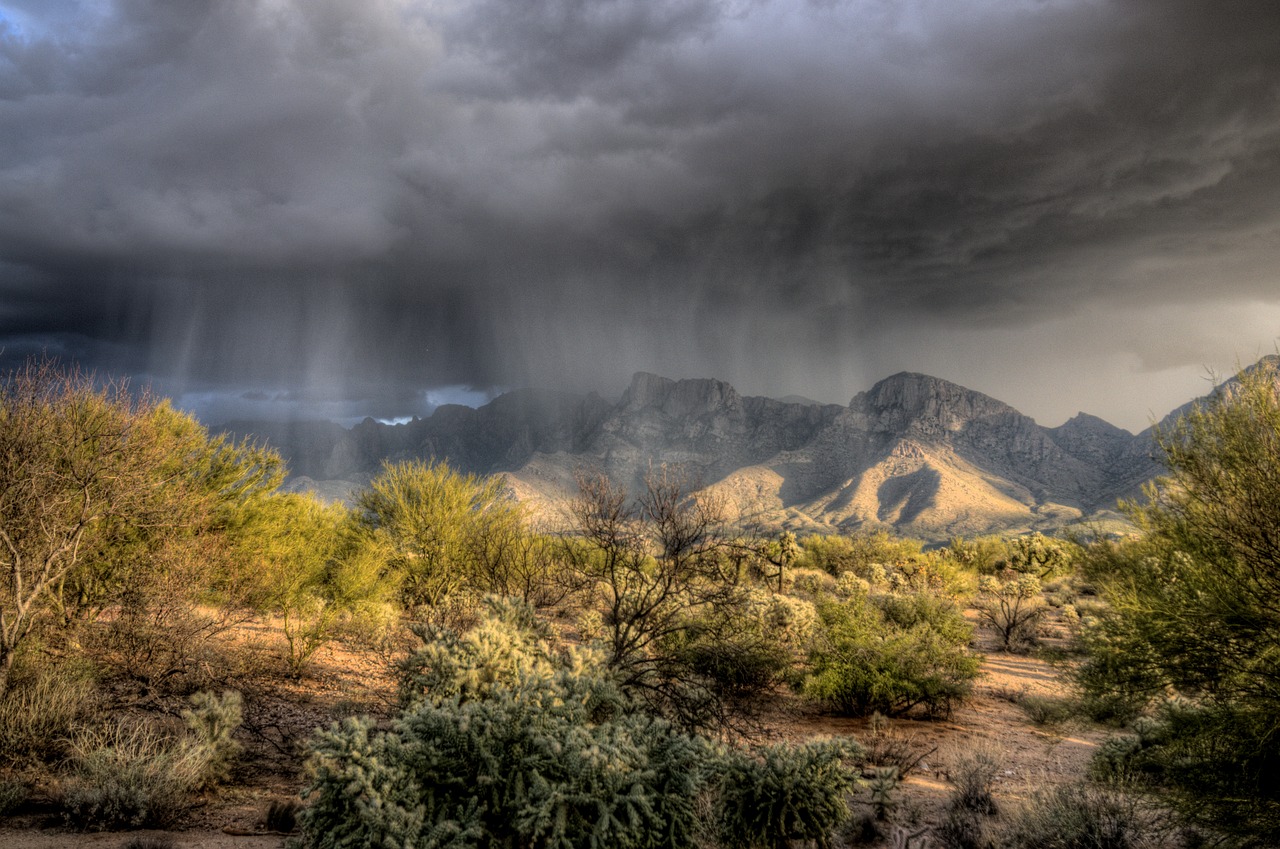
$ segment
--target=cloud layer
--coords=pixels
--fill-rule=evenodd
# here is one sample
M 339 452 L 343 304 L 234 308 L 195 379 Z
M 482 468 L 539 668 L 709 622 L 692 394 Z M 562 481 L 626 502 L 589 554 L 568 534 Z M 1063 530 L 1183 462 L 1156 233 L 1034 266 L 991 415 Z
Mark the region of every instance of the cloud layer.
M 360 410 L 387 417 L 426 411 L 443 387 L 535 384 L 615 390 L 633 369 L 728 378 L 748 392 L 799 393 L 839 401 L 893 370 L 923 370 L 987 391 L 1053 424 L 1082 407 L 1131 427 L 1188 397 L 1202 368 L 1272 352 L 1280 315 L 1280 7 L 1267 0 L 1212 5 L 1192 0 L 722 0 L 196 0 L 13 0 L 0 4 L 0 337 L 8 360 L 42 349 L 155 379 L 162 388 L 193 399 L 243 398 L 246 409 Z

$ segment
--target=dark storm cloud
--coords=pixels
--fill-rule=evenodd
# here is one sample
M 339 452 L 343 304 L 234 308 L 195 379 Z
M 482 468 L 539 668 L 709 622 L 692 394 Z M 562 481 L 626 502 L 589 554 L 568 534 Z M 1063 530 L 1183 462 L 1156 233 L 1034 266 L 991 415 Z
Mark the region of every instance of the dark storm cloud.
M 0 342 L 10 360 L 38 346 L 143 375 L 208 407 L 215 396 L 269 405 L 330 398 L 389 417 L 423 411 L 430 387 L 531 383 L 612 388 L 633 369 L 728 377 L 750 391 L 796 392 L 839 400 L 898 367 L 932 371 L 1056 416 L 1060 411 L 1030 390 L 1032 369 L 1127 367 L 1134 375 L 1198 365 L 1257 345 L 1262 322 L 1240 340 L 1238 314 L 1280 316 L 1280 40 L 1280 9 L 1273 2 L 848 0 L 548 0 L 455 2 L 308 0 L 63 0 L 0 3 Z M 1078 402 L 1107 415 L 1133 390 L 1120 379 Z M 1194 326 L 1211 352 L 1184 344 Z

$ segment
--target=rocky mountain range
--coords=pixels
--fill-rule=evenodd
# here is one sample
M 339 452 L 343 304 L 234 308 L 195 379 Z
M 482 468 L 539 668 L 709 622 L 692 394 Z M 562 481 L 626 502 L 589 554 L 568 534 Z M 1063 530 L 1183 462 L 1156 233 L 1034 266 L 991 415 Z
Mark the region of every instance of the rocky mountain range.
M 368 419 L 348 429 L 330 422 L 236 422 L 221 429 L 266 441 L 284 455 L 291 473 L 288 486 L 339 499 L 377 473 L 383 461 L 433 457 L 465 472 L 505 475 L 514 494 L 534 512 L 554 520 L 558 507 L 575 493 L 575 473 L 598 470 L 629 486 L 639 486 L 648 469 L 677 467 L 689 482 L 723 497 L 732 516 L 744 523 L 809 532 L 833 532 L 882 528 L 936 542 L 961 535 L 1050 531 L 1081 521 L 1115 522 L 1117 498 L 1138 496 L 1142 484 L 1161 472 L 1149 429 L 1137 436 L 1083 412 L 1057 428 L 1047 428 L 992 397 L 925 374 L 902 373 L 886 378 L 844 406 L 740 395 L 731 385 L 714 379 L 674 380 L 639 372 L 619 401 L 532 389 L 510 392 L 477 409 L 453 405 L 441 406 L 430 417 L 392 426 Z

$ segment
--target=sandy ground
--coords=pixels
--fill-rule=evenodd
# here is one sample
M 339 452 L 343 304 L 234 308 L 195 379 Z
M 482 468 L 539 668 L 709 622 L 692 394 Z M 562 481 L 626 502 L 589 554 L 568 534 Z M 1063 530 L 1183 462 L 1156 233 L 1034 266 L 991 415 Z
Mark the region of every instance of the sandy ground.
M 296 745 L 311 729 L 333 717 L 358 712 L 386 713 L 390 705 L 391 685 L 383 666 L 365 656 L 332 649 L 318 656 L 312 674 L 300 682 L 274 686 L 275 694 L 249 699 L 246 726 L 250 728 L 253 769 L 234 776 L 235 783 L 202 800 L 173 830 L 118 833 L 79 833 L 60 826 L 49 811 L 33 810 L 0 822 L 0 849 L 41 849 L 127 846 L 141 838 L 167 839 L 180 849 L 279 849 L 288 838 L 279 834 L 260 835 L 269 803 L 295 798 L 301 783 Z M 1080 781 L 1092 752 L 1107 735 L 1106 729 L 1037 727 L 1014 701 L 1019 694 L 1059 696 L 1065 689 L 1055 668 L 1035 657 L 996 652 L 988 641 L 977 646 L 987 653 L 973 696 L 944 721 L 892 720 L 881 734 L 920 758 L 902 786 L 894 820 L 910 829 L 939 822 L 952 787 L 947 778 L 958 757 L 978 746 L 993 750 L 1001 766 L 993 792 L 1003 809 L 1042 786 Z M 848 735 L 865 743 L 873 736 L 868 720 L 834 718 L 799 709 L 785 701 L 766 720 L 766 736 L 777 739 Z M 870 810 L 865 789 L 855 801 L 855 809 Z

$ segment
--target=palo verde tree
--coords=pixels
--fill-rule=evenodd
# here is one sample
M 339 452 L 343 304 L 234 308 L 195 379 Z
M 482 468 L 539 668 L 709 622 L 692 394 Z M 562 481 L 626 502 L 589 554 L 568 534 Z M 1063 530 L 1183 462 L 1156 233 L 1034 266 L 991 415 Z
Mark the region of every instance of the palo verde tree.
M 490 586 L 487 578 L 502 572 L 488 557 L 505 555 L 510 549 L 489 543 L 521 532 L 522 517 L 517 504 L 507 495 L 502 478 L 460 474 L 443 463 L 415 460 L 384 464 L 381 472 L 357 497 L 357 510 L 371 542 L 380 548 L 393 573 L 400 576 L 402 600 L 407 610 L 437 607 L 461 590 L 505 592 L 506 587 Z
M 1246 371 L 1171 426 L 1156 428 L 1155 437 L 1169 472 L 1148 490 L 1146 503 L 1128 508 L 1144 535 L 1136 545 L 1095 547 L 1090 570 L 1102 581 L 1111 610 L 1083 635 L 1090 656 L 1080 675 L 1086 690 L 1096 698 L 1122 698 L 1134 709 L 1161 703 L 1159 729 L 1147 728 L 1130 753 L 1134 761 L 1120 770 L 1147 774 L 1171 790 L 1183 811 L 1200 820 L 1272 842 L 1280 837 L 1280 397 L 1273 360 Z
M 42 358 L 0 377 L 0 693 L 6 688 L 15 656 L 26 640 L 43 624 L 101 608 L 151 560 L 150 556 L 175 535 L 188 534 L 199 516 L 212 516 L 217 506 L 278 482 L 279 460 L 273 455 L 211 439 L 195 422 L 144 392 L 134 394 L 124 382 L 96 382 L 93 376 Z

